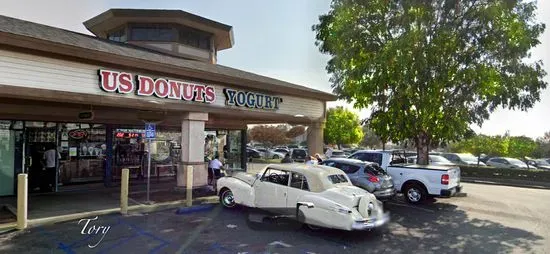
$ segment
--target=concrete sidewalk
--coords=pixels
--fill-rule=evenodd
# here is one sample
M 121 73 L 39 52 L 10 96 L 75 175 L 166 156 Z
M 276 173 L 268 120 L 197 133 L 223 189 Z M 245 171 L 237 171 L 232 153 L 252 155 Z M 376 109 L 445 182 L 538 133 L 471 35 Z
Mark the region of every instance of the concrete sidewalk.
M 120 187 L 108 187 L 96 188 L 93 185 L 89 186 L 81 186 L 68 191 L 63 191 L 55 193 L 35 194 L 29 195 L 28 206 L 28 213 L 29 225 L 52 223 L 86 217 L 120 212 Z M 175 181 L 168 181 L 157 183 L 151 183 L 149 202 L 147 202 L 146 193 L 146 185 L 142 184 L 131 184 L 129 192 L 129 211 L 140 210 L 148 210 L 155 211 L 159 209 L 165 209 L 185 206 L 187 195 L 185 190 L 176 190 L 176 185 Z M 207 202 L 217 202 L 216 193 L 209 188 L 195 188 L 192 194 L 193 204 L 212 200 Z M 0 203 L 13 207 L 17 207 L 17 201 L 16 197 L 4 197 L 0 199 Z M 2 221 L 9 223 L 9 221 Z

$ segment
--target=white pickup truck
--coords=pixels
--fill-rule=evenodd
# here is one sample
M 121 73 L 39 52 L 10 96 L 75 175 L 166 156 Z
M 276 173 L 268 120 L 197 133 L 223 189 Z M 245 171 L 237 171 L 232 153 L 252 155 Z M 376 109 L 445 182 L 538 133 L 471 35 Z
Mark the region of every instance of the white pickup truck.
M 461 192 L 462 188 L 460 185 L 460 168 L 457 166 L 444 166 L 428 165 L 406 164 L 406 162 L 404 154 L 400 155 L 396 150 L 385 151 L 379 150 L 360 150 L 349 156 L 349 158 L 378 163 L 392 177 L 396 191 L 403 193 L 407 201 L 414 204 L 421 203 L 429 197 L 449 197 L 453 196 L 457 193 Z

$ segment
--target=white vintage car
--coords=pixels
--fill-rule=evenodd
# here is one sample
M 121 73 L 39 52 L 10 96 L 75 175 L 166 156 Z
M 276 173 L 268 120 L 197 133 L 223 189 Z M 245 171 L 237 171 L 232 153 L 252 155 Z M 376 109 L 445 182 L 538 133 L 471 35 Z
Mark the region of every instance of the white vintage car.
M 227 176 L 220 178 L 217 182 L 217 190 L 221 204 L 227 208 L 233 208 L 238 205 L 271 211 L 282 215 L 293 216 L 310 227 L 321 227 L 345 230 L 369 230 L 386 224 L 389 220 L 389 213 L 384 213 L 382 203 L 376 199 L 374 195 L 360 188 L 353 186 L 345 173 L 339 169 L 327 166 L 296 164 L 274 164 L 266 167 L 263 173 L 254 175 L 243 172 L 226 172 Z

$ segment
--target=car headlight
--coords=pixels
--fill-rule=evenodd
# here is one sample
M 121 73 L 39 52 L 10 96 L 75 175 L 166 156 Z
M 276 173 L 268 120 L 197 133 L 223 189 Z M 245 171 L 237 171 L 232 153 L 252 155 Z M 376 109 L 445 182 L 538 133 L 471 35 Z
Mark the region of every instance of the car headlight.
M 374 204 L 372 202 L 368 202 L 370 203 L 367 205 L 367 212 L 369 218 L 371 216 L 374 209 Z

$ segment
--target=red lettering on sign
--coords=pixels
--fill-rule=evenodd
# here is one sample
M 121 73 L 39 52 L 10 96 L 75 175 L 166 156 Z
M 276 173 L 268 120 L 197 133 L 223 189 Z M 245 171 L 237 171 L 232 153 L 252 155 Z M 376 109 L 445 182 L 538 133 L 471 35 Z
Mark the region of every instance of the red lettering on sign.
M 180 82 L 170 80 L 169 82 L 170 88 L 170 94 L 167 96 L 172 99 L 177 99 L 177 100 L 181 99 L 182 93 L 182 83 Z
M 88 134 L 86 130 L 78 129 L 74 130 L 72 130 L 68 132 L 68 136 L 73 139 L 82 139 L 88 136 Z
M 126 94 L 130 93 L 134 90 L 134 86 L 132 78 L 132 75 L 129 73 L 124 73 L 124 72 L 119 74 L 118 85 L 118 92 Z
M 214 102 L 216 98 L 216 95 L 213 87 L 209 86 L 207 86 L 205 92 L 205 102 L 210 103 Z
M 140 96 L 149 96 L 154 95 L 161 98 L 168 98 L 178 100 L 192 101 L 212 103 L 216 100 L 215 88 L 211 86 L 207 86 L 200 84 L 193 84 L 181 82 L 182 81 L 169 80 L 162 78 L 154 79 L 148 76 L 144 76 L 138 75 L 135 79 L 130 73 L 105 70 L 99 70 L 99 76 L 100 80 L 99 84 L 101 89 L 107 92 L 116 92 L 126 94 L 128 94 L 134 91 Z
M 203 102 L 204 100 L 204 96 L 205 86 L 203 85 L 196 85 L 195 88 L 196 94 L 195 101 L 198 101 Z
M 111 75 L 115 72 L 113 72 L 105 70 L 101 70 L 99 71 L 100 81 L 100 85 L 101 89 L 107 92 L 115 92 L 117 89 L 117 85 L 115 76 Z
M 137 95 L 144 96 L 149 96 L 153 95 L 154 91 L 154 82 L 152 78 L 145 76 L 138 76 L 138 88 Z
M 183 91 L 182 96 L 183 100 L 189 101 L 193 100 L 194 96 L 194 89 L 195 85 L 191 84 L 184 83 L 183 86 Z
M 157 79 L 155 82 L 155 95 L 158 97 L 162 98 L 166 98 L 170 92 L 170 88 L 168 82 L 164 79 Z

